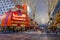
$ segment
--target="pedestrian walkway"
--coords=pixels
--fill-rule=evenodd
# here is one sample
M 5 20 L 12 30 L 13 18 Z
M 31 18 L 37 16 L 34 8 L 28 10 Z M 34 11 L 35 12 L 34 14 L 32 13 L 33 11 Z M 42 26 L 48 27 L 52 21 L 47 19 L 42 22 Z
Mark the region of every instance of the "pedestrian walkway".
M 54 36 L 52 36 L 48 34 L 49 35 L 45 34 L 42 34 L 39 32 L 18 32 L 20 33 L 8 34 L 0 34 L 0 40 L 60 40 L 60 36 L 56 35 L 58 36 L 56 36 L 52 34 Z M 40 34 L 37 35 L 37 33 L 40 33 Z M 29 33 L 31 34 L 28 34 Z M 33 33 L 33 34 L 32 35 L 32 33 Z M 35 33 L 35 34 L 34 35 L 34 33 Z
M 29 32 L 24 32 L 22 33 L 34 34 L 48 34 L 46 32 L 36 31 L 31 31 Z

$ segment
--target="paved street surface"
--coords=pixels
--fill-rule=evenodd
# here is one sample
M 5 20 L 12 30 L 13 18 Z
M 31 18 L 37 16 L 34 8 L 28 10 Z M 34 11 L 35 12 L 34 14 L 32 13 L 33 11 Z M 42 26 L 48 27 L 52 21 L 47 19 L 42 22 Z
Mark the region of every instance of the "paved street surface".
M 43 34 L 40 32 L 21 32 L 17 33 L 0 33 L 0 40 L 60 40 L 60 35 L 53 34 L 49 34 L 43 33 Z

